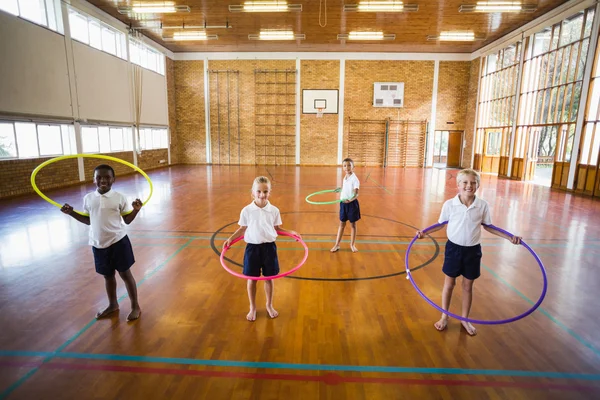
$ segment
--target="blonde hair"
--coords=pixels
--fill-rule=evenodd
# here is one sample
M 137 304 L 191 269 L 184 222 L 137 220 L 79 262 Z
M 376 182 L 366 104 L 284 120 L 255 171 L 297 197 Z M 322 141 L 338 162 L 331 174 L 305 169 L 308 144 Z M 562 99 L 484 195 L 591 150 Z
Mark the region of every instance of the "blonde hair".
M 480 185 L 480 174 L 476 171 L 472 169 L 462 169 L 458 174 L 456 180 L 457 178 L 457 183 L 460 183 L 460 180 L 461 176 L 465 176 L 465 175 L 474 177 L 476 179 L 477 187 L 481 186 Z
M 271 189 L 271 183 L 269 179 L 265 176 L 259 176 L 254 179 L 252 187 L 252 191 L 253 193 L 256 186 L 256 185 L 261 184 L 266 184 L 270 187 L 268 188 Z

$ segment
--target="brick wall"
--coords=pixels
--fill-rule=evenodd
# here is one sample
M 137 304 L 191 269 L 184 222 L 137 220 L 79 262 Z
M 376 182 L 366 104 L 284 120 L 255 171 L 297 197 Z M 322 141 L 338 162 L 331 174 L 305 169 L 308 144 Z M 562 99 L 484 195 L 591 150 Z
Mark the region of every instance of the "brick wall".
M 329 165 L 337 165 L 338 132 L 338 114 L 324 114 L 322 118 L 317 118 L 315 114 L 301 114 L 300 121 L 301 128 L 300 135 L 300 164 Z M 315 60 L 302 60 L 300 69 L 301 89 L 339 89 L 340 62 L 336 60 L 319 61 Z
M 177 121 L 176 128 L 174 135 L 177 146 L 177 158 L 180 163 L 206 163 L 205 120 L 204 93 L 204 61 L 174 61 L 174 88 L 175 108 L 169 103 L 169 109 L 174 109 Z
M 93 180 L 94 170 L 98 165 L 105 164 L 110 165 L 114 170 L 117 177 L 120 176 L 130 174 L 134 172 L 131 168 L 123 164 L 116 162 L 102 159 L 90 158 L 84 158 L 84 171 L 85 181 L 90 182 Z M 118 158 L 133 164 L 133 152 L 129 151 L 124 152 L 119 152 L 107 154 L 113 157 Z
M 30 178 L 31 174 L 35 168 L 52 157 L 44 158 L 10 160 L 0 161 L 0 168 L 0 198 L 15 196 L 34 192 L 30 182 Z M 76 159 L 69 159 L 54 163 L 43 168 L 36 176 L 36 185 L 42 190 L 61 187 L 79 183 L 79 178 Z
M 435 130 L 457 130 L 461 131 L 465 130 L 465 125 L 471 66 L 471 62 L 441 61 L 439 65 L 438 87 Z M 454 122 L 454 124 L 449 124 L 446 122 Z
M 170 58 L 166 57 L 166 69 L 165 69 L 167 85 L 168 113 L 170 136 L 171 159 L 171 163 L 175 164 L 179 163 L 180 147 L 177 132 L 177 117 L 176 102 L 175 79 L 175 69 L 174 62 Z
M 466 145 L 463 151 L 462 164 L 460 165 L 464 168 L 468 168 L 472 167 L 471 161 L 474 136 L 474 125 L 476 118 L 476 108 L 479 79 L 479 73 L 481 58 L 479 58 L 470 62 L 470 76 L 468 90 L 467 109 L 465 123 L 464 139 L 466 140 Z
M 168 156 L 168 149 L 155 149 L 153 150 L 145 150 L 137 156 L 138 162 L 138 166 L 144 171 L 167 166 Z M 164 159 L 163 163 L 159 162 Z

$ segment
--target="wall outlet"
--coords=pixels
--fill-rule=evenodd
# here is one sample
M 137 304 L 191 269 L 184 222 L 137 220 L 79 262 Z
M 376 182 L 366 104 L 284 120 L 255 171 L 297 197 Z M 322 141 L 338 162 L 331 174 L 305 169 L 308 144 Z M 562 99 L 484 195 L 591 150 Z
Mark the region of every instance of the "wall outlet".
M 167 163 L 166 162 L 166 160 L 162 159 L 163 160 L 159 160 L 159 164 Z

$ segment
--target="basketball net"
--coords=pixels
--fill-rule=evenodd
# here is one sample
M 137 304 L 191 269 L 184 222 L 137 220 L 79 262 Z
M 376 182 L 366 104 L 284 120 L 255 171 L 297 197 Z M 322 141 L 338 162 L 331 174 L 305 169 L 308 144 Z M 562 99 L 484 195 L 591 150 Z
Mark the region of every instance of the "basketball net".
M 324 108 L 317 108 L 317 115 L 316 113 L 317 118 L 322 118 L 323 116 L 323 114 Z

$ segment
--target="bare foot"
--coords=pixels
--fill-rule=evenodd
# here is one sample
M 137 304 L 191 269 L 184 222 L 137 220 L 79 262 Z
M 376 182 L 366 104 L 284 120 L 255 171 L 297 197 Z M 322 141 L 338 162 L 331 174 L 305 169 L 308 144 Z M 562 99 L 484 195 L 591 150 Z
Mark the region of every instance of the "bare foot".
M 141 315 L 141 310 L 138 306 L 138 308 L 134 308 L 127 317 L 127 321 L 133 321 L 138 319 Z
M 476 329 L 471 323 L 463 321 L 460 322 L 470 336 L 474 336 L 477 334 L 477 330 Z
M 247 320 L 252 322 L 256 320 L 256 311 L 255 309 L 251 309 L 247 315 L 247 317 L 246 315 Z
M 118 305 L 114 306 L 110 305 L 105 309 L 97 312 L 95 317 L 96 319 L 100 319 L 105 318 L 114 313 L 118 311 L 119 311 L 119 309 Z
M 338 251 L 340 248 L 340 246 L 338 245 L 336 245 L 329 251 L 333 253 Z
M 277 317 L 278 316 L 278 312 L 271 306 L 267 306 L 267 311 L 270 317 L 271 318 L 273 319 Z
M 358 250 L 355 245 L 351 245 L 351 249 L 353 253 L 359 252 L 358 251 Z
M 446 329 L 448 322 L 448 318 L 446 318 L 442 317 L 441 319 L 434 324 L 435 328 L 439 331 L 442 331 Z

